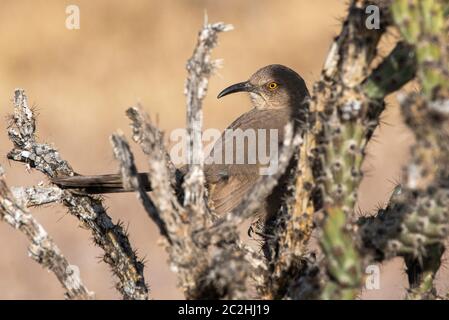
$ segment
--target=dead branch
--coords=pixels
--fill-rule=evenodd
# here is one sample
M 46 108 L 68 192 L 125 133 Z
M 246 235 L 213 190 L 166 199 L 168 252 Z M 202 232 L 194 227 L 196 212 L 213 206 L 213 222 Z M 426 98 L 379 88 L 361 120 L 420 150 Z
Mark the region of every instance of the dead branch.
M 198 41 L 192 56 L 187 63 L 188 76 L 186 81 L 185 90 L 187 110 L 187 155 L 188 171 L 184 180 L 184 204 L 190 217 L 197 220 L 202 220 L 202 227 L 204 227 L 206 218 L 205 214 L 209 211 L 205 199 L 205 179 L 203 169 L 203 163 L 202 126 L 203 119 L 202 108 L 202 101 L 207 93 L 208 79 L 219 62 L 210 60 L 210 56 L 211 50 L 217 45 L 217 34 L 221 32 L 225 32 L 233 29 L 232 25 L 222 23 L 208 24 L 206 15 L 204 24 L 198 35 Z
M 19 230 L 27 237 L 30 242 L 28 249 L 29 256 L 45 268 L 54 273 L 57 278 L 66 291 L 65 296 L 69 299 L 77 299 L 84 300 L 94 298 L 94 293 L 89 291 L 82 282 L 77 267 L 69 263 L 55 243 L 45 230 L 25 208 L 16 199 L 12 194 L 5 182 L 3 169 L 0 165 L 0 219 L 4 221 L 14 228 Z
M 207 214 L 209 210 L 205 199 L 201 136 L 202 126 L 201 102 L 207 90 L 207 81 L 216 63 L 209 61 L 210 50 L 215 46 L 218 32 L 230 30 L 230 26 L 221 23 L 213 24 L 205 24 L 200 32 L 197 46 L 187 68 L 189 72 L 186 88 L 190 143 L 188 147 L 190 165 L 186 177 L 172 179 L 161 134 L 148 117 L 139 107 L 130 108 L 126 113 L 132 121 L 133 140 L 140 145 L 143 151 L 148 156 L 149 176 L 152 192 L 150 197 L 167 229 L 167 249 L 169 253 L 171 266 L 178 274 L 179 283 L 184 290 L 188 299 L 223 298 L 234 299 L 248 297 L 248 282 L 253 274 L 252 270 L 262 265 L 256 256 L 242 246 L 235 231 L 223 234 L 220 241 L 214 243 L 212 248 L 198 240 L 198 232 L 211 223 L 212 216 Z M 171 181 L 183 181 L 183 192 Z
M 122 227 L 118 224 L 114 224 L 106 212 L 99 197 L 79 195 L 64 189 L 62 197 L 62 202 L 75 217 L 92 232 L 95 243 L 105 251 L 104 260 L 118 278 L 116 286 L 125 299 L 146 299 L 148 290 L 143 277 L 143 263 L 139 261 Z M 75 173 L 67 161 L 61 159 L 59 152 L 53 147 L 47 144 L 37 142 L 35 136 L 35 120 L 33 112 L 30 108 L 24 90 L 16 89 L 14 97 L 14 115 L 8 131 L 9 137 L 15 148 L 8 153 L 8 159 L 25 163 L 29 167 L 34 168 L 51 178 L 67 175 L 72 177 Z
M 151 198 L 158 209 L 160 217 L 165 223 L 167 231 L 167 241 L 172 242 L 171 237 L 177 233 L 178 226 L 182 224 L 182 207 L 179 203 L 177 198 L 171 181 L 175 180 L 174 175 L 169 169 L 164 145 L 161 132 L 151 121 L 148 115 L 142 110 L 140 106 L 136 106 L 128 109 L 126 113 L 132 122 L 131 124 L 133 139 L 141 148 L 148 158 L 149 172 L 149 176 L 152 193 Z
M 150 217 L 158 227 L 161 234 L 169 240 L 165 223 L 164 222 L 159 215 L 157 209 L 151 199 L 147 194 L 143 185 L 139 178 L 137 169 L 134 162 L 134 157 L 124 136 L 122 133 L 118 133 L 111 136 L 111 143 L 113 146 L 113 151 L 116 158 L 120 163 L 120 170 L 122 175 L 123 187 L 128 190 L 136 190 L 139 199 Z
M 247 287 L 241 283 L 246 283 L 249 273 L 246 266 L 245 252 L 228 248 L 216 248 L 210 257 L 207 248 L 197 242 L 192 223 L 188 220 L 185 209 L 180 203 L 173 187 L 170 183 L 170 174 L 166 163 L 165 150 L 160 132 L 153 124 L 148 116 L 139 107 L 134 107 L 127 110 L 128 117 L 132 120 L 133 140 L 140 145 L 143 151 L 148 156 L 149 177 L 152 190 L 150 197 L 156 208 L 160 217 L 165 222 L 167 233 L 167 239 L 166 248 L 169 254 L 171 267 L 178 274 L 179 284 L 184 291 L 187 298 L 193 299 L 216 298 L 242 298 L 242 290 L 246 291 Z M 245 267 L 240 266 L 245 263 Z
M 38 186 L 24 187 L 10 187 L 12 193 L 17 200 L 20 201 L 22 206 L 29 207 L 42 205 L 49 204 L 62 201 L 63 191 L 59 188 L 55 186 L 46 186 L 36 185 Z

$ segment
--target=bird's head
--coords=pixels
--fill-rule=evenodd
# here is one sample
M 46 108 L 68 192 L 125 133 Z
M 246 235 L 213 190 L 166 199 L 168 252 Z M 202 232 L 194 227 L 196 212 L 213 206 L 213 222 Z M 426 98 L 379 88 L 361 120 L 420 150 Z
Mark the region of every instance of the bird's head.
M 262 68 L 252 75 L 248 81 L 243 82 L 232 85 L 221 91 L 217 98 L 233 93 L 240 92 L 249 92 L 254 107 L 260 109 L 272 109 L 294 107 L 301 105 L 305 98 L 309 96 L 307 88 L 304 81 L 301 76 L 291 69 L 282 65 L 274 64 Z

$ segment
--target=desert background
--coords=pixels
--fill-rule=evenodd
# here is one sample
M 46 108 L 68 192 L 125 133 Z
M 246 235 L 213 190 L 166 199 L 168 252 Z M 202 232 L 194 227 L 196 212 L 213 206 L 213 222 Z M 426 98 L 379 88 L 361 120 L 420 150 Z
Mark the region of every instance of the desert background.
M 317 79 L 333 37 L 339 32 L 341 18 L 345 16 L 346 0 L 283 0 L 279 1 L 257 0 L 179 0 L 155 1 L 133 0 L 125 2 L 117 0 L 79 1 L 33 0 L 0 0 L 0 163 L 5 168 L 8 186 L 32 185 L 47 179 L 38 172 L 27 172 L 24 165 L 7 161 L 6 154 L 12 148 L 6 133 L 8 114 L 12 113 L 12 98 L 15 87 L 25 88 L 30 101 L 38 110 L 38 134 L 40 139 L 54 144 L 77 172 L 83 174 L 113 173 L 117 171 L 117 164 L 113 158 L 108 136 L 120 128 L 130 138 L 130 131 L 124 111 L 138 102 L 158 121 L 160 128 L 167 133 L 185 125 L 185 101 L 183 89 L 186 74 L 185 63 L 191 54 L 206 10 L 210 22 L 223 21 L 234 25 L 236 30 L 219 35 L 219 45 L 213 52 L 213 57 L 223 59 L 224 65 L 210 81 L 209 93 L 204 102 L 205 128 L 223 129 L 238 116 L 249 109 L 249 99 L 243 95 L 233 95 L 219 101 L 215 97 L 220 90 L 233 83 L 245 80 L 260 67 L 274 63 L 284 64 L 298 71 L 306 81 L 310 90 Z M 391 97 L 365 162 L 366 175 L 361 191 L 358 207 L 365 214 L 373 212 L 384 203 L 400 178 L 401 167 L 407 160 L 407 153 L 412 137 L 402 123 L 394 97 Z M 84 284 L 100 299 L 120 299 L 107 266 L 100 261 L 101 250 L 93 245 L 88 231 L 80 228 L 76 219 L 68 214 L 60 204 L 30 209 L 33 214 L 44 226 L 71 263 L 79 266 Z M 184 298 L 176 286 L 176 277 L 169 269 L 165 252 L 157 243 L 158 233 L 134 194 L 107 195 L 105 202 L 114 221 L 121 220 L 128 228 L 131 243 L 146 260 L 145 275 L 152 299 L 169 299 Z M 63 299 L 63 290 L 53 274 L 46 271 L 27 256 L 27 242 L 25 236 L 0 221 L 0 299 Z M 405 291 L 406 279 L 400 258 L 381 266 L 380 289 L 363 292 L 362 298 L 401 298 Z M 80 30 L 68 30 L 65 26 L 67 5 L 78 5 L 80 9 Z M 146 168 L 146 161 L 137 147 L 133 146 L 138 167 L 143 172 Z

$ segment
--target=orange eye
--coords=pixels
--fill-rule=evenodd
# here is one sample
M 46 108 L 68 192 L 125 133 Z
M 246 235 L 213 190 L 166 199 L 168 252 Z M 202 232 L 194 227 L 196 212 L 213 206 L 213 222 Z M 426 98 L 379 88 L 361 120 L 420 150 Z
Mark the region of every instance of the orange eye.
M 268 84 L 268 88 L 271 90 L 273 90 L 277 88 L 278 86 L 279 85 L 275 82 L 272 82 Z

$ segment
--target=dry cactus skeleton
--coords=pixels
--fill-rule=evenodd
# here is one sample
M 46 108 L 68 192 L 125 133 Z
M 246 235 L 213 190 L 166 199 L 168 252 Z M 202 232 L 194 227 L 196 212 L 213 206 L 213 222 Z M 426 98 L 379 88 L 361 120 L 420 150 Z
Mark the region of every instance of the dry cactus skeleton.
M 444 0 L 400 0 L 384 1 L 352 0 L 340 33 L 333 41 L 319 80 L 315 84 L 308 104 L 307 130 L 299 132 L 291 126 L 286 127 L 277 171 L 271 175 L 261 176 L 244 198 L 239 206 L 217 221 L 210 212 L 207 199 L 201 141 L 202 121 L 202 102 L 207 92 L 207 82 L 217 64 L 210 57 L 210 51 L 216 45 L 218 33 L 232 29 L 224 23 L 204 24 L 192 57 L 187 64 L 188 77 L 186 85 L 190 165 L 181 186 L 163 143 L 163 135 L 139 105 L 127 110 L 133 133 L 132 138 L 147 156 L 151 193 L 146 193 L 126 139 L 120 132 L 111 136 L 114 154 L 119 163 L 124 189 L 134 190 L 149 216 L 158 227 L 169 257 L 170 267 L 177 273 L 179 285 L 188 299 L 236 299 L 249 298 L 280 299 L 353 299 L 358 296 L 364 283 L 363 271 L 368 264 L 400 256 L 404 258 L 410 285 L 406 299 L 427 299 L 446 298 L 436 291 L 434 282 L 449 231 L 449 185 L 447 124 L 449 113 L 449 46 L 447 37 L 449 26 L 449 3 Z M 95 242 L 104 252 L 104 258 L 116 279 L 116 287 L 125 299 L 148 299 L 148 289 L 143 274 L 144 265 L 138 258 L 120 224 L 113 223 L 103 206 L 101 197 L 59 189 L 56 185 L 8 188 L 2 177 L 0 189 L 0 217 L 28 237 L 33 258 L 54 273 L 65 289 L 67 298 L 87 299 L 93 297 L 78 276 L 71 277 L 66 259 L 26 207 L 60 202 L 91 231 Z M 410 163 L 405 167 L 403 184 L 395 189 L 388 204 L 374 216 L 358 218 L 354 212 L 366 149 L 385 106 L 384 98 L 415 79 L 423 90 L 399 95 L 401 112 L 416 138 Z M 74 175 L 74 171 L 53 146 L 36 141 L 34 115 L 23 90 L 17 89 L 14 96 L 14 113 L 8 132 L 14 146 L 7 158 L 26 164 L 52 178 Z M 238 225 L 260 207 L 260 200 L 270 194 L 280 177 L 287 174 L 290 178 L 279 212 L 264 225 L 261 251 L 254 250 L 243 243 L 237 230 Z M 379 57 L 377 46 L 390 29 L 400 34 L 393 50 L 386 57 Z M 366 27 L 366 7 L 376 5 L 380 11 L 380 27 L 372 29 Z M 320 251 L 317 256 L 306 249 L 314 229 L 318 235 Z

